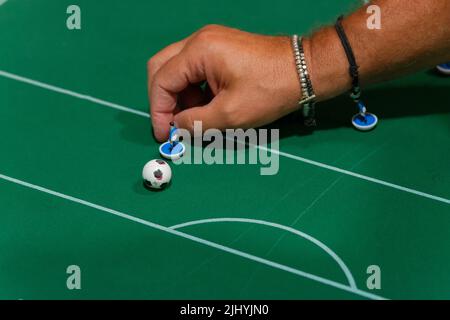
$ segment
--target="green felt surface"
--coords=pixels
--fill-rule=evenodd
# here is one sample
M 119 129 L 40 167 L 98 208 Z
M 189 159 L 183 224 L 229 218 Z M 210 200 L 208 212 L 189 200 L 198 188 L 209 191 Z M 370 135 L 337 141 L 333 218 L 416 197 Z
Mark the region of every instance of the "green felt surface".
M 450 143 L 450 79 L 425 72 L 371 88 L 366 93 L 368 107 L 381 118 L 378 128 L 370 133 L 358 133 L 348 124 L 355 108 L 346 97 L 336 99 L 318 106 L 319 128 L 312 134 L 303 134 L 295 121 L 289 118 L 274 124 L 281 132 L 280 151 L 408 188 L 410 192 L 307 163 L 298 158 L 281 156 L 278 175 L 261 177 L 259 165 L 191 165 L 173 166 L 173 184 L 163 192 L 151 193 L 142 187 L 140 173 L 145 162 L 158 156 L 158 143 L 152 138 L 149 118 L 122 111 L 2 76 L 0 80 L 0 299 L 83 298 L 161 299 L 165 298 L 224 299 L 374 298 L 371 294 L 393 299 L 450 298 Z M 185 1 L 76 1 L 82 11 L 82 31 L 68 31 L 65 24 L 68 1 L 9 0 L 0 7 L 0 70 L 147 112 L 146 61 L 153 54 L 165 46 L 186 36 L 207 23 L 225 24 L 254 32 L 276 34 L 308 31 L 357 6 L 357 1 Z M 351 288 L 343 271 L 329 254 L 307 239 L 269 226 L 239 222 L 210 223 L 179 229 L 182 235 L 161 228 L 191 221 L 211 218 L 243 218 L 268 221 L 299 230 L 328 246 L 348 267 L 359 289 Z M 77 264 L 82 270 L 82 290 L 67 290 L 66 267 Z M 366 286 L 368 265 L 379 265 L 382 272 L 382 290 L 369 290 Z M 210 243 L 195 242 L 183 235 L 191 235 L 241 252 L 227 252 Z M 257 257 L 295 269 L 297 274 L 256 261 Z M 99 205 L 128 215 L 120 217 L 91 206 Z M 157 228 L 132 221 L 130 215 L 157 224 Z M 441 198 L 425 197 L 415 191 Z M 78 199 L 63 199 L 61 195 L 71 196 Z M 21 185 L 20 180 L 34 185 Z

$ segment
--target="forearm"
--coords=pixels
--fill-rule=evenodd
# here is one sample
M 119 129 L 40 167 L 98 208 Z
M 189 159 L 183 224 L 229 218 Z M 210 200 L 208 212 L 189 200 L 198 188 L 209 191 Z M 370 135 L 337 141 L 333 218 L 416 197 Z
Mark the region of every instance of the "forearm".
M 401 0 L 381 0 L 371 2 L 381 8 L 381 29 L 370 30 L 367 26 L 368 15 L 365 7 L 359 10 L 344 20 L 343 24 L 359 65 L 360 78 L 363 85 L 395 78 L 404 74 L 415 72 L 435 65 L 450 60 L 450 0 L 413 0 L 409 1 Z M 319 100 L 325 100 L 340 94 L 350 89 L 351 81 L 348 70 L 348 61 L 336 31 L 332 26 L 318 31 L 305 41 L 305 49 L 310 66 L 312 82 Z
M 267 124 L 297 110 L 301 92 L 297 70 L 291 44 L 288 38 L 258 35 L 220 26 L 211 25 L 203 28 L 189 37 L 162 50 L 149 61 L 149 93 L 155 136 L 160 141 L 167 139 L 171 120 L 180 128 L 185 128 L 193 132 L 194 121 L 202 121 L 202 129 L 254 128 Z M 363 85 L 393 78 L 450 60 L 450 0 L 379 0 L 372 3 L 381 7 L 381 30 L 368 30 L 366 8 L 361 9 L 344 20 L 343 24 L 360 68 L 360 78 Z M 350 89 L 351 81 L 348 62 L 342 45 L 333 26 L 319 30 L 304 41 L 304 50 L 312 83 L 319 101 L 329 99 Z M 197 84 L 207 81 L 214 97 L 210 99 Z M 178 107 L 181 100 L 183 108 Z

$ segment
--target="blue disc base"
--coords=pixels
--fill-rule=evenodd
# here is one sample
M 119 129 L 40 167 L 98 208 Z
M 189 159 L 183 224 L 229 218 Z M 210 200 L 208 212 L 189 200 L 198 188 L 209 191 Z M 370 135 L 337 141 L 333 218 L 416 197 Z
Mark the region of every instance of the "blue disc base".
M 450 61 L 449 63 L 438 65 L 437 68 L 441 73 L 448 75 L 450 75 Z
M 167 159 L 172 160 L 176 160 L 180 158 L 184 155 L 186 149 L 183 143 L 179 142 L 178 142 L 173 145 L 169 142 L 162 143 L 159 149 L 161 156 Z
M 378 122 L 378 117 L 373 114 L 369 113 L 365 113 L 365 115 L 360 114 L 356 114 L 352 119 L 352 123 L 355 128 L 362 131 L 368 131 L 372 129 L 376 126 Z

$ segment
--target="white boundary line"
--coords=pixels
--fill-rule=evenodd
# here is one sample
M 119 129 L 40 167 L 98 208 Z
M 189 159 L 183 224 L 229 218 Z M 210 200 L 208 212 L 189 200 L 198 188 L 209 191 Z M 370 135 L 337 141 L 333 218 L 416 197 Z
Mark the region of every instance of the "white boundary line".
M 0 179 L 38 191 L 60 198 L 108 213 L 146 226 L 183 238 L 241 257 L 256 262 L 263 264 L 270 267 L 290 273 L 339 289 L 370 299 L 379 300 L 385 300 L 386 298 L 355 288 L 321 277 L 284 265 L 238 250 L 185 233 L 148 221 L 99 205 L 49 189 L 17 179 L 1 174 Z
M 317 239 L 305 233 L 291 227 L 267 221 L 254 219 L 240 218 L 213 218 L 209 219 L 204 219 L 191 221 L 175 225 L 170 227 L 170 229 L 175 230 L 182 228 L 197 225 L 214 223 L 231 222 L 245 223 L 262 225 L 282 230 L 296 235 L 309 241 L 320 248 L 334 260 L 339 266 L 345 275 L 350 287 L 357 289 L 355 281 L 352 274 L 347 266 L 341 258 L 331 249 L 323 243 Z
M 52 91 L 84 100 L 111 108 L 135 114 L 141 116 L 149 118 L 149 114 L 127 107 L 96 98 L 88 95 L 82 94 L 55 86 L 20 76 L 4 71 L 0 70 L 0 76 L 28 84 L 48 90 Z
M 440 202 L 442 202 L 446 204 L 450 204 L 450 199 L 448 199 L 430 194 L 392 183 L 375 178 L 360 174 L 333 166 L 322 163 L 284 152 L 267 148 L 263 146 L 255 146 L 261 149 L 279 154 L 279 155 L 313 165 L 319 167 L 340 173 L 371 182 L 389 187 L 395 189 Z
M 0 6 L 1 6 L 7 2 L 7 0 L 0 0 Z
M 381 185 L 419 196 L 447 204 L 450 204 L 450 199 L 448 199 L 395 184 L 360 174 L 316 161 L 308 159 L 281 151 L 267 148 L 263 146 L 249 144 L 245 142 L 237 140 L 238 143 L 248 145 L 256 148 L 275 153 L 281 156 L 333 171 Z M 31 79 L 20 76 L 4 71 L 0 70 L 0 76 L 39 87 L 52 91 L 71 96 L 122 111 L 132 113 L 143 117 L 150 118 L 150 114 L 127 107 L 113 103 L 90 96 L 78 93 Z

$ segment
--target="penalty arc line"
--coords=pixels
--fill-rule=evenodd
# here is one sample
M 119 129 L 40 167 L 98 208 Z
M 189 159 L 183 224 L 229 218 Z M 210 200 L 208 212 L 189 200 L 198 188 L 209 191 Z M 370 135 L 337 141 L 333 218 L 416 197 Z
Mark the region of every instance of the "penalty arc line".
M 208 219 L 204 219 L 191 221 L 175 225 L 169 228 L 174 230 L 178 229 L 198 225 L 216 223 L 222 223 L 227 222 L 236 223 L 244 223 L 261 225 L 285 231 L 300 237 L 312 243 L 317 246 L 321 249 L 337 263 L 345 275 L 349 283 L 350 287 L 357 289 L 355 281 L 349 269 L 342 259 L 331 249 L 323 243 L 317 239 L 310 235 L 288 226 L 283 225 L 276 223 L 263 220 L 256 219 L 242 218 L 212 218 Z
M 298 156 L 277 150 L 258 145 L 250 144 L 244 141 L 236 140 L 236 142 L 260 149 L 265 151 L 275 153 L 281 156 L 326 169 L 374 183 L 426 198 L 450 205 L 450 199 L 448 199 L 399 185 L 350 171 Z M 122 111 L 132 113 L 143 117 L 150 118 L 150 114 L 120 105 L 103 100 L 87 95 L 82 94 L 51 85 L 24 77 L 0 70 L 0 76 L 46 89 L 52 91 L 71 96 Z
M 379 300 L 386 300 L 386 298 L 334 281 L 281 264 L 235 249 L 207 240 L 176 230 L 115 210 L 84 200 L 74 197 L 40 186 L 23 181 L 6 175 L 0 174 L 0 179 L 38 191 L 79 204 L 88 207 L 117 216 L 127 220 L 135 222 L 164 232 L 202 244 L 249 260 L 263 264 L 267 266 L 293 274 L 339 289 L 370 299 Z

